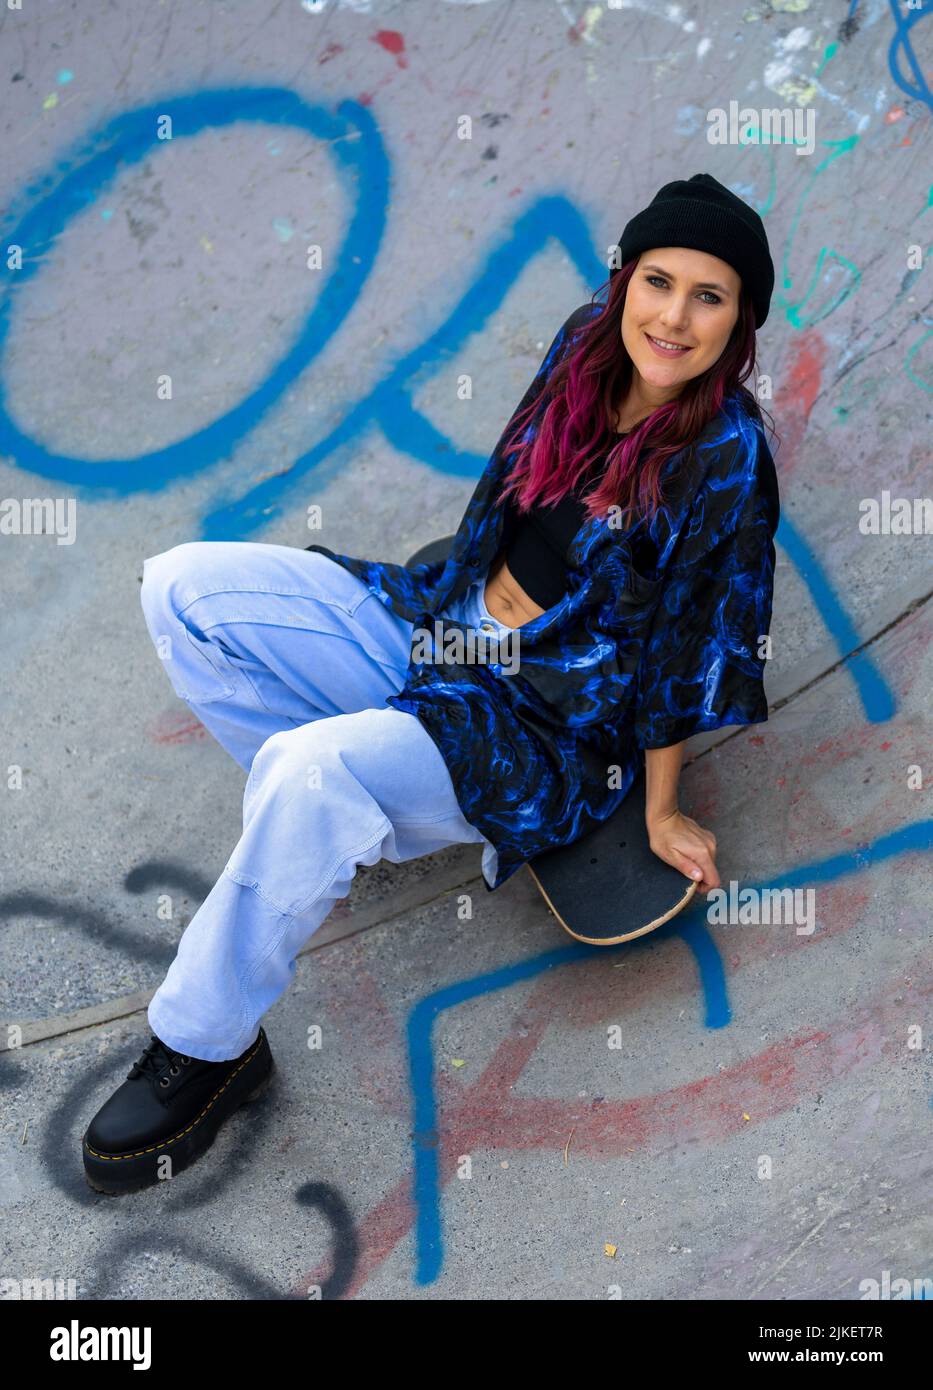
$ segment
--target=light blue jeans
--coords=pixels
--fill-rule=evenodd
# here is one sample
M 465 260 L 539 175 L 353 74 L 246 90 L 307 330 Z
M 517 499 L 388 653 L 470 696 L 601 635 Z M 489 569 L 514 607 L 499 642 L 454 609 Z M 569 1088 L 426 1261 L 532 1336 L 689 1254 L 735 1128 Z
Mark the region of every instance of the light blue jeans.
M 257 1036 L 260 1018 L 289 986 L 298 953 L 338 900 L 347 895 L 358 864 L 410 860 L 456 842 L 483 842 L 482 873 L 491 887 L 496 873 L 496 851 L 460 812 L 447 766 L 430 736 L 414 715 L 383 704 L 386 695 L 400 691 L 409 663 L 413 625 L 394 614 L 351 573 L 321 553 L 266 543 L 201 541 L 182 544 L 145 560 L 141 598 L 148 629 L 175 691 L 248 775 L 243 797 L 243 832 L 220 877 L 185 929 L 175 958 L 147 1011 L 154 1034 L 185 1055 L 215 1062 L 239 1056 Z M 513 630 L 494 619 L 483 604 L 484 578 L 441 614 L 500 639 Z

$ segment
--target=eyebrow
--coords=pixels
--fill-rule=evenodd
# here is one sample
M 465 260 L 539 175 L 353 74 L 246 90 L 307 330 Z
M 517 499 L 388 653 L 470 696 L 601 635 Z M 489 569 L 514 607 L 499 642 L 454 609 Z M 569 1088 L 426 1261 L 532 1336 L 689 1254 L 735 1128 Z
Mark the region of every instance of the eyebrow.
M 696 282 L 693 288 L 712 289 L 716 290 L 728 295 L 731 293 L 726 287 L 716 282 Z M 648 263 L 641 267 L 645 270 L 653 270 L 659 272 L 667 278 L 676 281 L 676 276 L 666 270 L 662 267 L 655 264 Z

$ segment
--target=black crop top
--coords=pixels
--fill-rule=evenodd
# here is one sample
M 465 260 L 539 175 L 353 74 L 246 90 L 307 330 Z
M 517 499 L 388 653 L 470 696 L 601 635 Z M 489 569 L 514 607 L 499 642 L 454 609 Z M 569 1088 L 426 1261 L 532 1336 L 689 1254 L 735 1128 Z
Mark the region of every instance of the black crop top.
M 567 552 L 574 538 L 587 519 L 587 507 L 580 498 L 572 494 L 566 496 L 555 506 L 537 506 L 524 516 L 519 513 L 514 501 L 514 493 L 506 499 L 503 538 L 506 562 L 511 575 L 534 603 L 546 610 L 556 605 L 567 593 Z
M 577 533 L 588 519 L 587 507 L 578 494 L 568 494 L 555 506 L 535 506 L 530 513 L 521 516 L 515 504 L 514 494 L 510 494 L 504 505 L 505 513 L 502 536 L 506 562 L 512 576 L 533 602 L 546 610 L 556 605 L 567 592 L 568 550 Z M 635 566 L 647 575 L 657 564 L 657 550 L 644 525 L 639 525 L 631 535 L 630 544 Z M 583 490 L 590 490 L 591 473 L 583 485 Z M 619 438 L 631 432 L 624 431 Z

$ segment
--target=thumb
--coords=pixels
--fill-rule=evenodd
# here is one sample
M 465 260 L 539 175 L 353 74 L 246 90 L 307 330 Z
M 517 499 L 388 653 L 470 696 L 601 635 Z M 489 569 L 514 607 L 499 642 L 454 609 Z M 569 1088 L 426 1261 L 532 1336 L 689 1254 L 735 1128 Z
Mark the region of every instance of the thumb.
M 703 870 L 698 863 L 679 850 L 672 848 L 670 852 L 671 856 L 669 862 L 689 878 L 698 882 L 703 878 Z

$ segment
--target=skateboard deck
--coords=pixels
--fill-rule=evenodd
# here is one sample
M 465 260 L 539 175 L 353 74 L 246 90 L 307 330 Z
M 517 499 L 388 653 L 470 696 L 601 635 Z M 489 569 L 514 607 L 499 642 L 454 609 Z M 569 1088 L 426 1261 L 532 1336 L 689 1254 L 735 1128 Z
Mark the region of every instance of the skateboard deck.
M 417 550 L 404 564 L 407 569 L 419 564 L 446 561 L 451 551 L 454 539 L 452 535 L 429 542 Z
M 573 844 L 542 853 L 525 865 L 561 927 L 577 940 L 592 945 L 613 946 L 653 931 L 683 909 L 695 894 L 696 883 L 658 857 L 651 849 L 644 820 L 645 774 L 642 769 L 620 806 L 608 819 Z M 447 560 L 454 538 L 449 535 L 424 545 L 409 558 L 406 566 Z
M 591 945 L 612 946 L 651 932 L 683 909 L 695 894 L 696 883 L 658 857 L 651 849 L 644 820 L 645 775 L 641 770 L 620 806 L 598 827 L 570 845 L 546 851 L 525 864 L 560 925 L 577 940 Z

